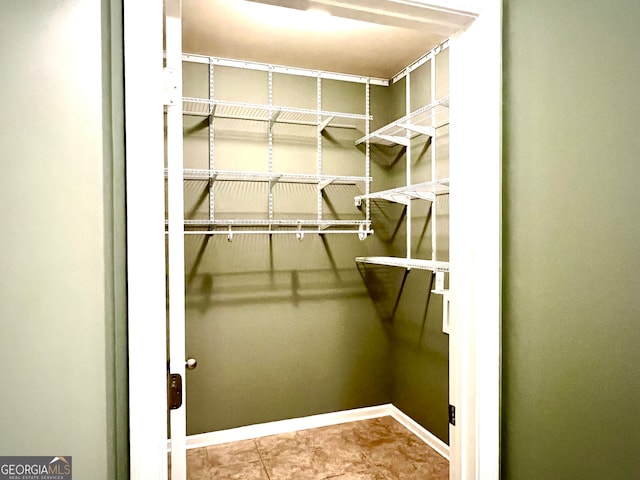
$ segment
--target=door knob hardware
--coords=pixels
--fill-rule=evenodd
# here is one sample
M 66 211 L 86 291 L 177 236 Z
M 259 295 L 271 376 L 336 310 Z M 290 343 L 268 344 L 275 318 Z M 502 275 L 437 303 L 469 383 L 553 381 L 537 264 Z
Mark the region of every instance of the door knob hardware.
M 186 369 L 190 370 L 194 370 L 197 366 L 197 360 L 194 358 L 190 358 L 186 360 L 185 365 Z

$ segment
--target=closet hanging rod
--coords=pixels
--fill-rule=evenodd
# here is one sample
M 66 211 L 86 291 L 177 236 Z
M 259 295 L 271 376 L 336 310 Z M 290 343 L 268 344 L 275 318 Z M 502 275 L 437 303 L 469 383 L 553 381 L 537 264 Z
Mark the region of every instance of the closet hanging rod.
M 236 232 L 251 231 L 256 231 L 264 233 L 277 232 L 296 232 L 303 230 L 318 232 L 322 231 L 333 232 L 343 230 L 347 230 L 351 232 L 361 232 L 370 230 L 370 222 L 366 220 L 309 220 L 253 219 L 241 220 L 237 219 L 223 220 L 217 219 L 213 220 L 203 219 L 184 219 L 185 233 L 200 228 L 209 228 L 213 231 L 220 231 L 227 232 L 230 230 L 234 232 L 239 228 Z M 169 220 L 165 219 L 165 225 L 168 225 Z
M 183 176 L 185 180 L 218 181 L 247 181 L 260 182 L 293 183 L 318 184 L 324 186 L 331 184 L 355 184 L 363 182 L 371 181 L 371 177 L 352 176 L 340 175 L 322 175 L 314 174 L 267 172 L 244 171 L 197 169 L 184 169 Z M 169 175 L 167 169 L 165 169 L 165 176 Z
M 350 228 L 369 229 L 369 222 L 366 220 L 289 220 L 273 219 L 269 220 L 257 219 L 240 220 L 236 219 L 226 220 L 210 220 L 206 219 L 200 220 L 186 219 L 184 222 L 185 227 L 197 228 L 198 227 L 205 227 L 223 229 L 226 231 L 230 228 L 245 228 L 249 230 L 260 228 L 262 232 L 269 231 L 275 231 L 271 229 L 283 229 L 283 231 L 294 231 L 290 229 L 330 230 L 333 228 Z M 165 224 L 168 224 L 168 220 L 165 220 Z
M 357 234 L 360 236 L 366 236 L 374 233 L 373 229 L 363 230 L 325 230 L 307 229 L 305 230 L 232 230 L 232 236 L 245 235 L 271 235 L 294 234 L 292 235 L 307 234 L 311 235 L 316 234 Z M 206 230 L 202 231 L 193 231 L 185 230 L 184 235 L 222 235 L 229 236 L 229 230 L 214 230 L 210 231 Z

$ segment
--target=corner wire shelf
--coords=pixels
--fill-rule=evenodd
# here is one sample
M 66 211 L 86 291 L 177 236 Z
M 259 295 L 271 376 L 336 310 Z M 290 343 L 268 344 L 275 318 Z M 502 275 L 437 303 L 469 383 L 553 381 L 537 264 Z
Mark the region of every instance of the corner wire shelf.
M 436 196 L 449 193 L 449 179 L 445 178 L 427 182 L 405 186 L 358 196 L 354 197 L 356 207 L 360 206 L 363 200 L 382 199 L 397 203 L 408 204 L 411 199 L 420 199 L 434 201 Z
M 402 145 L 408 148 L 411 144 L 411 139 L 419 135 L 434 136 L 437 128 L 448 124 L 448 115 L 449 97 L 446 96 L 409 114 L 357 140 L 356 145 L 367 142 L 389 146 L 396 145 Z M 371 193 L 354 197 L 355 205 L 360 206 L 363 200 L 381 199 L 409 206 L 412 199 L 422 199 L 434 202 L 437 195 L 449 194 L 449 178 L 444 178 Z M 394 257 L 377 256 L 373 257 L 357 257 L 355 262 L 362 263 L 404 268 L 408 270 L 413 268 L 435 272 L 449 272 L 449 262 L 434 260 Z M 435 257 L 435 245 L 431 254 Z M 411 247 L 407 246 L 408 252 Z
M 448 111 L 449 103 L 449 96 L 446 96 L 428 105 L 424 106 L 405 116 L 355 141 L 355 146 L 367 141 L 376 144 L 388 146 L 399 145 L 409 147 L 411 139 L 419 135 L 433 136 L 436 129 L 448 124 L 449 122 L 449 115 Z
M 361 263 L 400 267 L 408 269 L 416 268 L 414 269 L 428 270 L 434 272 L 449 272 L 449 262 L 433 260 L 413 259 L 397 257 L 388 257 L 377 256 L 373 257 L 356 257 L 355 261 Z
M 323 130 L 327 127 L 358 129 L 357 120 L 362 122 L 373 117 L 362 114 L 326 111 L 314 109 L 308 109 L 271 105 L 257 104 L 189 97 L 183 97 L 183 114 L 191 116 L 201 116 L 227 119 L 268 122 L 270 128 L 275 124 L 284 124 L 308 126 L 316 126 Z M 349 119 L 352 123 L 339 123 Z

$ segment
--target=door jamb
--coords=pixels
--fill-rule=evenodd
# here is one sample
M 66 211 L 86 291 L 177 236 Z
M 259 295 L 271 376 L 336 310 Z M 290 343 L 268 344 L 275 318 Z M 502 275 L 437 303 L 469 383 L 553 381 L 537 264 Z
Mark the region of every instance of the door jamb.
M 452 182 L 450 204 L 450 283 L 451 295 L 450 376 L 450 403 L 456 407 L 457 426 L 450 428 L 451 480 L 471 479 L 492 480 L 499 478 L 500 460 L 500 389 L 501 281 L 501 110 L 502 94 L 501 52 L 502 36 L 502 0 L 484 0 L 485 9 L 466 31 L 450 40 L 450 78 L 451 110 L 450 177 Z
M 127 301 L 129 360 L 129 400 L 130 478 L 167 480 L 167 416 L 165 251 L 164 216 L 164 159 L 163 78 L 163 2 L 141 2 L 123 0 L 126 186 L 127 235 Z

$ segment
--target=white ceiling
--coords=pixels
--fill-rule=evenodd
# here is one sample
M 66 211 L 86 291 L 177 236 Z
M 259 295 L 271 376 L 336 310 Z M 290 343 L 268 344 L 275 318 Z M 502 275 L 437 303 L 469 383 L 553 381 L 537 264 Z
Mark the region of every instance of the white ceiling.
M 474 16 L 460 10 L 442 6 L 426 8 L 422 0 L 183 0 L 183 52 L 197 54 L 375 77 L 390 78 L 435 46 L 470 23 Z

